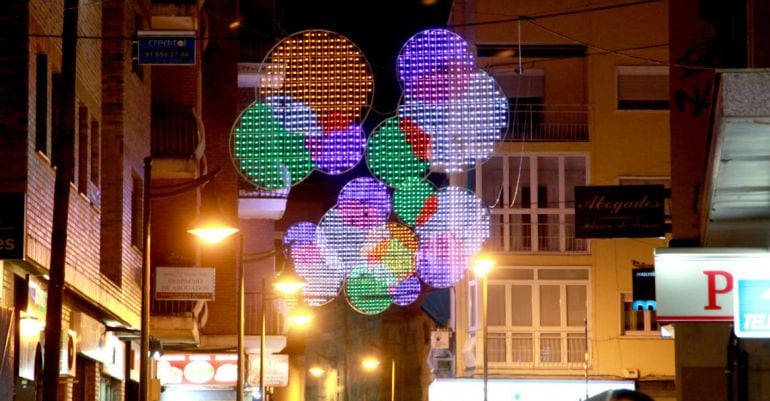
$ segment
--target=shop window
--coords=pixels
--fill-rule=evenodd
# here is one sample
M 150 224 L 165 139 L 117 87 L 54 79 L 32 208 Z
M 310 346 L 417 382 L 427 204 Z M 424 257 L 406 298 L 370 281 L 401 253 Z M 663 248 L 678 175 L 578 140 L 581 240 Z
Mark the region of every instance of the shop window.
M 669 70 L 667 66 L 617 66 L 617 110 L 669 110 Z

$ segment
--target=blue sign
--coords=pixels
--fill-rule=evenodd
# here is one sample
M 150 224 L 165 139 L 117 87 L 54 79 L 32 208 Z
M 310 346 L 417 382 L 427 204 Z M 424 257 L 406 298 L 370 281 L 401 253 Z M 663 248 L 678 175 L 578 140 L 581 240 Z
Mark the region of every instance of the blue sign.
M 138 63 L 141 65 L 195 65 L 196 56 L 196 40 L 194 36 L 186 35 L 173 35 L 165 36 L 154 33 L 151 35 L 139 35 L 138 46 Z
M 734 321 L 734 328 L 736 336 L 740 337 L 755 338 L 770 338 L 770 279 L 739 279 L 736 286 L 734 308 L 735 308 Z

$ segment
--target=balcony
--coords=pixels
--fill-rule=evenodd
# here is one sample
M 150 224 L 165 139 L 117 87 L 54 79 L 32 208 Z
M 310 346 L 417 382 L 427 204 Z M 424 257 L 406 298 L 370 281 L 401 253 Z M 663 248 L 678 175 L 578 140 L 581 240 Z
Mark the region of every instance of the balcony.
M 488 337 L 489 357 L 490 367 L 530 368 L 573 369 L 582 368 L 587 345 L 584 333 L 575 330 L 544 332 L 521 331 L 500 329 L 491 329 Z
M 153 170 L 154 175 L 158 178 L 193 178 L 197 167 L 197 161 L 202 154 L 203 149 L 202 124 L 191 106 L 167 105 L 153 105 L 152 110 L 151 139 L 151 153 L 155 164 Z
M 490 237 L 487 241 L 485 247 L 487 251 L 496 252 L 541 253 L 574 253 L 583 254 L 588 253 L 588 240 L 575 238 L 574 222 L 562 223 L 537 223 L 513 222 L 505 223 L 504 215 L 494 214 L 492 218 Z
M 282 218 L 285 211 L 289 193 L 289 189 L 273 190 L 267 190 L 256 188 L 242 180 L 240 184 L 238 206 L 239 219 L 261 219 L 278 220 Z
M 532 104 L 520 103 L 516 104 L 511 99 L 508 130 L 506 137 L 507 141 L 554 142 L 589 141 L 588 116 L 588 106 L 579 104 Z
M 202 301 L 163 301 L 153 300 L 151 304 L 151 335 L 165 344 L 191 344 L 198 345 L 200 341 L 200 335 L 199 330 L 204 326 L 207 319 L 207 312 L 206 303 Z

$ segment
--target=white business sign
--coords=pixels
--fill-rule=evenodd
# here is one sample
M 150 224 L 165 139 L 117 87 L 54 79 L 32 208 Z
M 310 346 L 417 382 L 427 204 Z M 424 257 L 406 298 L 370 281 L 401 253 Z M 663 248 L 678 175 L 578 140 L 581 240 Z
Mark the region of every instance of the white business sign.
M 655 250 L 655 259 L 657 320 L 667 322 L 696 322 L 733 321 L 735 284 L 738 277 L 749 277 L 770 269 L 770 253 L 768 249 L 750 248 L 660 248 Z
M 156 267 L 156 289 L 155 295 L 157 300 L 194 300 L 213 301 L 215 292 L 215 269 L 204 267 Z
M 635 385 L 633 381 L 591 380 L 587 382 L 583 380 L 538 380 L 516 379 L 489 379 L 487 393 L 489 401 L 542 401 L 565 400 L 584 400 L 587 396 L 594 396 L 608 390 L 624 389 L 635 390 Z M 428 391 L 428 401 L 483 401 L 483 379 L 436 379 L 430 385 Z

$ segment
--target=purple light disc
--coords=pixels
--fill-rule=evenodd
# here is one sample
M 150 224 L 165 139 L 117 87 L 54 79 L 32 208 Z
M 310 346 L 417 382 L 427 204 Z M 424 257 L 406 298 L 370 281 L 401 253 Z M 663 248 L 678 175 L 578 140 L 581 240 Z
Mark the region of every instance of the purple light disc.
M 342 130 L 334 130 L 319 136 L 305 136 L 305 146 L 311 151 L 311 158 L 315 164 L 317 169 L 328 174 L 338 174 L 353 168 L 361 159 L 365 150 L 366 140 L 361 126 L 353 124 Z
M 337 208 L 345 224 L 361 230 L 368 230 L 386 223 L 391 210 L 391 197 L 385 185 L 374 179 L 366 177 L 354 179 L 343 187 L 338 197 Z
M 415 274 L 409 278 L 401 282 L 397 285 L 392 293 L 393 303 L 400 306 L 405 306 L 411 304 L 419 297 L 421 290 L 421 285 L 419 279 Z

